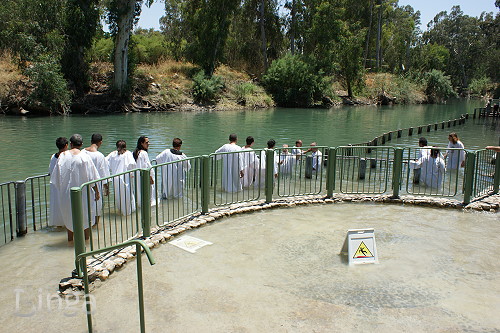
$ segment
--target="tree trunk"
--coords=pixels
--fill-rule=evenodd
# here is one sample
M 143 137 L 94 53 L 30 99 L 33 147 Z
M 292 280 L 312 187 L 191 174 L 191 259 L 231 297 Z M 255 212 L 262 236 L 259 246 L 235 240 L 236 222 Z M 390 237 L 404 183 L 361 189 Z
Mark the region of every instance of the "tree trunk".
M 383 13 L 382 6 L 382 1 L 384 0 L 378 0 L 378 26 L 377 30 L 376 51 L 376 66 L 377 70 L 379 70 L 381 66 L 381 45 L 382 25 L 382 11 Z
M 114 66 L 113 87 L 119 95 L 123 95 L 125 91 L 128 81 L 128 50 L 130 38 L 132 32 L 135 13 L 135 8 L 136 0 L 126 0 L 123 4 L 123 14 L 118 18 L 117 23 L 118 32 L 115 39 Z
M 267 43 L 265 29 L 265 0 L 261 0 L 260 7 L 260 20 L 261 40 L 262 55 L 263 59 L 264 71 L 266 71 L 268 67 L 267 50 Z
M 364 57 L 363 64 L 363 68 L 366 68 L 366 65 L 369 54 L 369 47 L 370 43 L 371 33 L 373 18 L 373 0 L 370 0 L 369 15 L 369 22 L 366 39 Z
M 291 16 L 290 36 L 291 49 L 291 53 L 292 55 L 295 54 L 295 29 L 296 19 L 295 4 L 295 0 L 292 1 Z

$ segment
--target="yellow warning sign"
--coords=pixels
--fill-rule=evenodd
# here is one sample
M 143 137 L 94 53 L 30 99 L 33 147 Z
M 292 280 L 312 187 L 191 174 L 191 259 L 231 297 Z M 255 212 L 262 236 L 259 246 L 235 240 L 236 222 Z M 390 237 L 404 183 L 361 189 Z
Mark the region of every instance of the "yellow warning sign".
M 359 246 L 354 255 L 353 258 L 371 258 L 374 256 L 362 240 Z

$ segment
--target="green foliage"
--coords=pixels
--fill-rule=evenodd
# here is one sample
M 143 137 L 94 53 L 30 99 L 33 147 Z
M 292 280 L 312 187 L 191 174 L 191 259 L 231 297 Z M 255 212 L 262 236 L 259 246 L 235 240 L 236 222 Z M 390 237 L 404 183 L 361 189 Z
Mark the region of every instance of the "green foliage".
M 429 102 L 433 103 L 438 102 L 442 102 L 452 97 L 456 97 L 456 93 L 453 89 L 450 78 L 447 76 L 445 76 L 443 72 L 438 70 L 433 70 L 430 72 L 426 73 L 424 77 L 425 83 L 425 93 L 427 96 Z
M 263 77 L 263 82 L 267 90 L 273 97 L 276 103 L 281 106 L 294 107 L 312 106 L 317 101 L 321 99 L 325 87 L 321 73 L 317 73 L 312 65 L 303 60 L 300 56 L 288 54 L 283 57 L 273 62 L 266 73 Z
M 132 37 L 135 45 L 134 50 L 136 54 L 136 59 L 138 63 L 152 64 L 156 64 L 161 60 L 166 58 L 169 54 L 169 50 L 167 48 L 167 44 L 165 36 L 158 31 L 154 31 L 153 29 L 147 30 L 142 29 L 136 31 Z
M 220 97 L 220 95 L 225 86 L 222 78 L 214 75 L 208 78 L 204 73 L 204 71 L 199 71 L 193 78 L 193 83 L 192 94 L 195 102 L 203 104 L 211 104 L 217 101 Z
M 39 104 L 45 107 L 50 108 L 52 112 L 66 113 L 71 100 L 71 95 L 68 89 L 66 81 L 63 76 L 60 66 L 56 59 L 48 55 L 43 55 L 28 68 L 25 71 L 25 73 L 33 83 L 34 88 L 29 97 L 30 101 L 35 104 Z
M 469 86 L 469 90 L 470 94 L 478 96 L 484 96 L 490 92 L 494 90 L 495 86 L 489 77 L 483 77 L 481 78 L 472 80 Z
M 255 85 L 249 82 L 244 82 L 237 85 L 236 86 L 234 90 L 235 90 L 235 95 L 238 103 L 245 104 L 246 104 L 247 99 L 256 92 L 257 88 Z
M 112 38 L 108 37 L 101 37 L 103 38 L 96 39 L 93 44 L 92 48 L 88 51 L 88 58 L 93 62 L 112 62 L 112 57 L 114 46 Z

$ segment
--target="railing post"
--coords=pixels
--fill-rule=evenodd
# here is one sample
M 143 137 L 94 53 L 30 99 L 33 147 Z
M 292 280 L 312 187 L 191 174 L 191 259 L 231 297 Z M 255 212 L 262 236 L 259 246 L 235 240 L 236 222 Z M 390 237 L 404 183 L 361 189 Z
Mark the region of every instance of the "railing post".
M 26 204 L 26 185 L 24 181 L 18 181 L 14 183 L 15 191 L 15 196 L 16 218 L 16 229 L 17 237 L 24 236 L 27 232 L 27 227 Z
M 141 216 L 143 232 L 143 237 L 150 237 L 151 221 L 151 192 L 150 173 L 150 169 L 140 169 L 141 179 Z
M 203 155 L 201 158 L 202 162 L 201 169 L 201 197 L 202 213 L 204 214 L 208 213 L 209 209 L 209 203 L 210 197 L 209 199 L 210 175 L 210 169 L 209 171 L 210 163 L 210 157 L 207 155 Z
M 500 181 L 500 154 L 498 151 L 496 154 L 495 165 L 494 182 L 493 189 L 493 193 L 495 194 L 499 193 Z
M 335 185 L 336 162 L 336 148 L 331 147 L 328 152 L 327 169 L 327 196 L 332 198 Z
M 266 162 L 265 183 L 265 189 L 266 203 L 272 202 L 273 191 L 274 181 L 274 150 L 270 149 L 266 149 L 265 153 L 266 157 Z
M 76 258 L 81 254 L 85 252 L 85 238 L 84 231 L 83 214 L 82 195 L 82 191 L 80 187 L 73 187 L 70 191 L 71 206 L 74 238 L 74 242 L 75 258 Z M 77 263 L 77 270 L 78 276 L 82 277 L 82 268 Z
M 473 152 L 467 152 L 466 155 L 466 161 L 464 181 L 464 202 L 462 202 L 466 205 L 470 203 L 472 195 L 473 189 L 474 178 L 475 170 L 475 162 L 476 154 Z
M 393 195 L 394 199 L 399 197 L 399 193 L 402 173 L 403 159 L 403 149 L 401 148 L 395 148 L 394 152 L 393 171 L 393 175 L 392 180 L 393 184 Z

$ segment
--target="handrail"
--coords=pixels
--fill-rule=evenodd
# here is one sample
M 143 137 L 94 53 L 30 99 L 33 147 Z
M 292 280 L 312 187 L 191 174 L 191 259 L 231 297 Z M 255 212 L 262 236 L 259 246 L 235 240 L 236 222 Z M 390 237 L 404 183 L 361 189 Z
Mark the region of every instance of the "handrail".
M 141 333 L 145 332 L 144 298 L 143 291 L 142 265 L 141 247 L 145 251 L 150 265 L 154 265 L 156 262 L 149 248 L 143 240 L 133 239 L 120 244 L 79 254 L 75 259 L 75 263 L 77 267 L 78 276 L 81 277 L 83 270 L 83 275 L 87 316 L 88 332 L 93 333 L 91 310 L 88 274 L 86 266 L 86 258 L 99 253 L 108 252 L 116 249 L 120 249 L 135 244 L 136 246 L 137 268 L 138 287 L 139 303 L 140 321 Z

